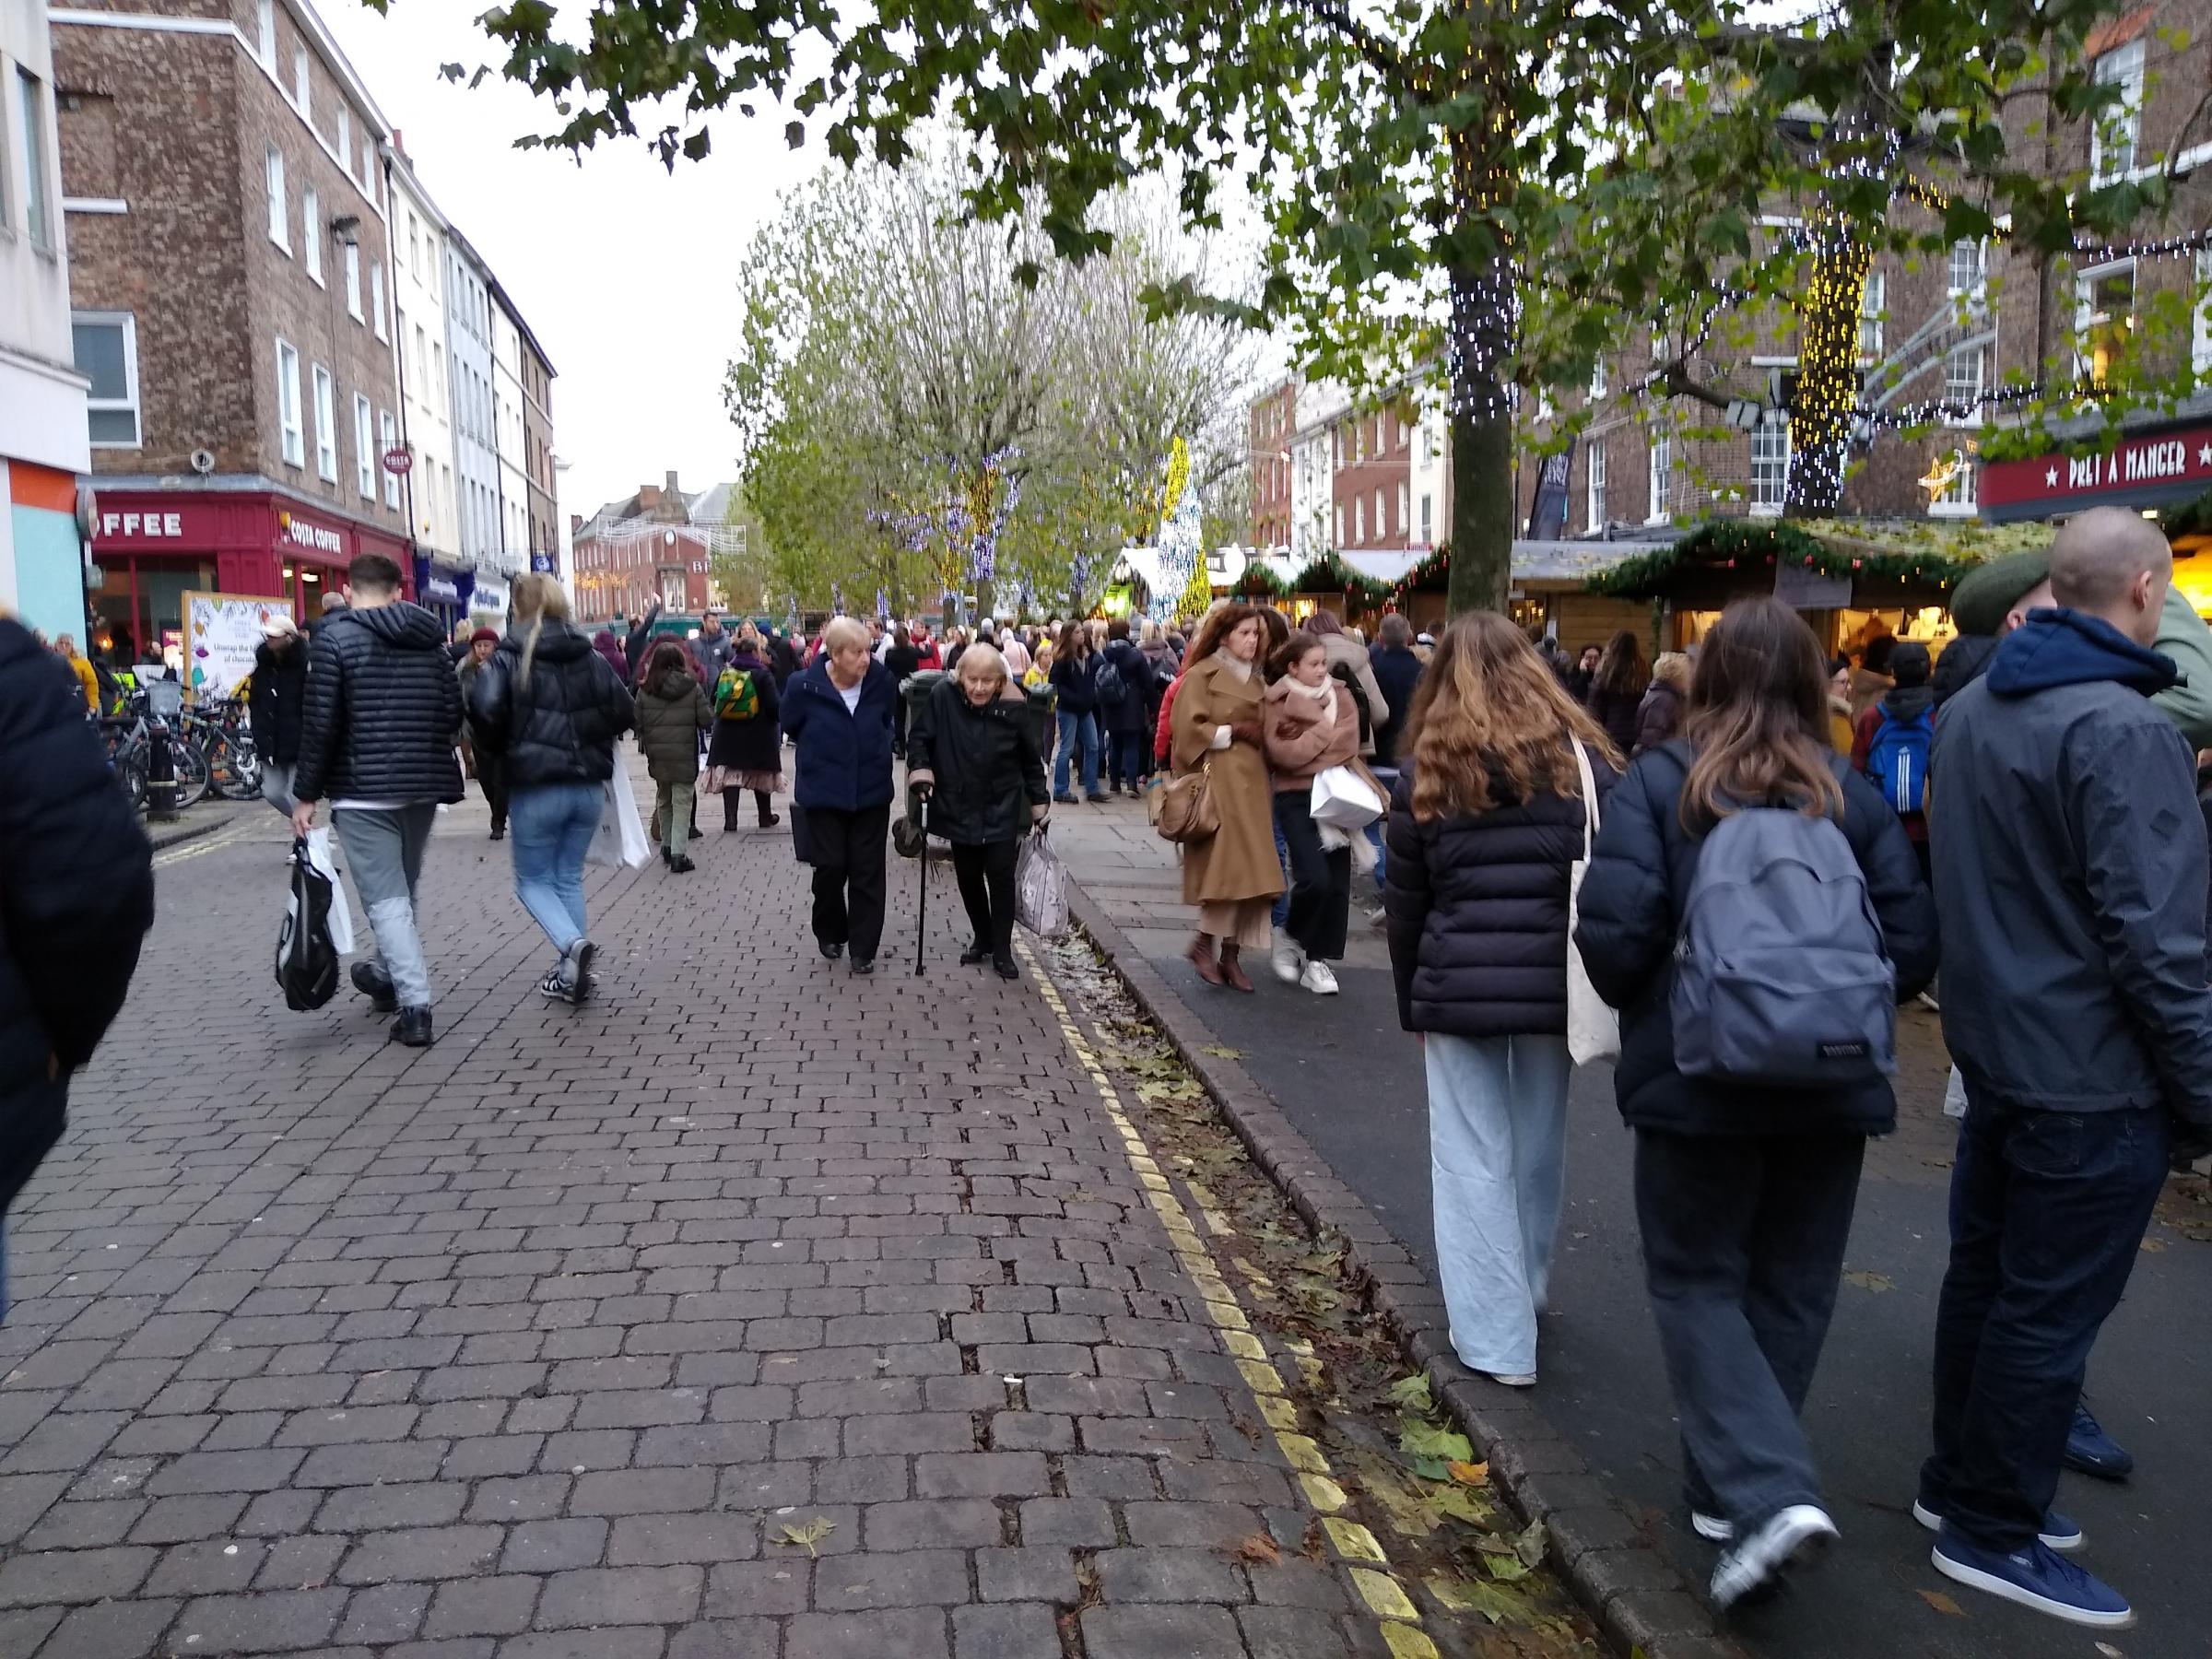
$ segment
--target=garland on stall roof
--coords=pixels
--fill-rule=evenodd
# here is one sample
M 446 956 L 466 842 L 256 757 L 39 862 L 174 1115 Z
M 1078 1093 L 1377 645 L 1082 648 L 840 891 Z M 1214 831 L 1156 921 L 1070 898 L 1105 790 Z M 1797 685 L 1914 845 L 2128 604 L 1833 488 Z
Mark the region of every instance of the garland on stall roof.
M 1250 565 L 1231 586 L 1230 592 L 1240 599 L 1266 601 L 1288 600 L 1298 594 L 1338 591 L 1349 601 L 1356 599 L 1370 606 L 1379 606 L 1393 598 L 1398 585 L 1371 579 L 1348 567 L 1334 551 L 1323 554 L 1286 580 L 1263 565 Z
M 2212 533 L 2212 490 L 2207 490 L 2162 516 L 2159 526 L 2171 543 L 2185 535 Z
M 1629 598 L 1652 596 L 1685 567 L 1756 570 L 1785 560 L 1830 577 L 1925 582 L 1948 586 L 1977 561 L 1928 549 L 1889 554 L 1863 542 L 1836 546 L 1792 523 L 1716 519 L 1696 528 L 1671 545 L 1630 559 L 1584 582 L 1590 593 Z

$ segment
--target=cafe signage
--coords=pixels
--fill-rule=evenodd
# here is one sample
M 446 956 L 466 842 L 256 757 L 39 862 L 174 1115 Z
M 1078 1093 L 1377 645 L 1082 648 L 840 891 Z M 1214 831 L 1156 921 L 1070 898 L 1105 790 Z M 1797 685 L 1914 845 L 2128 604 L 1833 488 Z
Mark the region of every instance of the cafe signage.
M 2034 458 L 1985 464 L 1978 493 L 1982 507 L 1992 508 L 2029 508 L 2046 502 L 2055 509 L 2075 503 L 2074 498 L 2104 498 L 2123 502 L 2146 491 L 2157 491 L 2156 499 L 2170 499 L 2174 486 L 2212 485 L 2212 425 L 2142 435 L 2125 439 L 2111 449 L 2075 455 L 2054 452 Z

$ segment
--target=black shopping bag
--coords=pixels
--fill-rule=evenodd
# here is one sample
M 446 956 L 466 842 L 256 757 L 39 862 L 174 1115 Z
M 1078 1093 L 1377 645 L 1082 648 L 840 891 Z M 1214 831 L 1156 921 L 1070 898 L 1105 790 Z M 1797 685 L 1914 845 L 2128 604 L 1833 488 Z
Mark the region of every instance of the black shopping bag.
M 290 888 L 277 942 L 275 959 L 276 979 L 284 991 L 287 1006 L 296 1011 L 310 1011 L 324 1006 L 335 994 L 338 982 L 338 958 L 328 925 L 333 889 L 329 879 L 311 864 L 304 837 L 294 842 Z
M 814 853 L 806 812 L 794 799 L 789 808 L 796 861 L 804 865 L 813 865 Z

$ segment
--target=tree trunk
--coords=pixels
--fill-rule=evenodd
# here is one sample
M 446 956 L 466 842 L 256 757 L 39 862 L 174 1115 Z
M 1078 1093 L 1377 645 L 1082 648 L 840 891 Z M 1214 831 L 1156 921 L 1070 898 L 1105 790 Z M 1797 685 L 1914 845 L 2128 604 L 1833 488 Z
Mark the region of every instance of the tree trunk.
M 976 599 L 976 619 L 979 623 L 983 618 L 994 615 L 995 596 L 995 581 L 988 578 L 979 578 L 975 582 Z
M 1500 259 L 1483 272 L 1456 271 L 1453 274 L 1450 359 L 1451 481 L 1450 548 L 1447 603 L 1451 615 L 1475 609 L 1506 609 L 1516 508 L 1512 475 L 1514 420 L 1500 371 L 1510 359 L 1512 322 L 1506 304 L 1513 285 L 1510 265 Z
M 1818 221 L 1819 237 L 1811 280 L 1799 311 L 1799 370 L 1795 392 L 1789 406 L 1791 450 L 1783 512 L 1788 517 L 1832 515 L 1838 511 L 1850 453 L 1851 432 L 1860 398 L 1859 340 L 1865 283 L 1872 258 L 1870 245 L 1830 211 Z

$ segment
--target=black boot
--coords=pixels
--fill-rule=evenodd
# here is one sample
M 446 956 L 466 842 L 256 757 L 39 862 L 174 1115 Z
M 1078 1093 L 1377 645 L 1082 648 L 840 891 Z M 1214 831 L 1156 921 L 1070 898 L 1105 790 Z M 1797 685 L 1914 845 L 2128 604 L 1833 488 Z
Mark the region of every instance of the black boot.
M 1019 977 L 1019 970 L 1011 954 L 1002 952 L 993 956 L 993 965 L 998 976 L 1006 981 L 1014 981 Z
M 771 794 L 766 791 L 755 791 L 759 828 L 774 828 L 781 822 L 780 816 L 771 810 Z
M 426 1048 L 433 1044 L 432 1013 L 429 1007 L 409 1007 L 401 1009 L 390 1030 L 390 1039 L 412 1048 Z
M 960 953 L 959 961 L 961 966 L 972 966 L 980 964 L 992 957 L 991 947 L 979 936 Z
M 397 1011 L 398 1006 L 394 982 L 380 963 L 364 960 L 353 964 L 349 976 L 354 988 L 370 998 L 373 1011 L 379 1014 L 390 1014 Z

